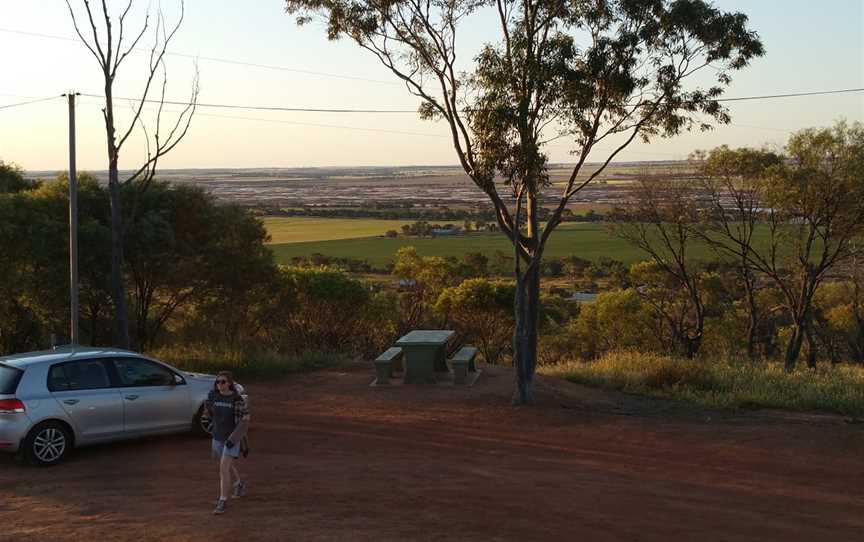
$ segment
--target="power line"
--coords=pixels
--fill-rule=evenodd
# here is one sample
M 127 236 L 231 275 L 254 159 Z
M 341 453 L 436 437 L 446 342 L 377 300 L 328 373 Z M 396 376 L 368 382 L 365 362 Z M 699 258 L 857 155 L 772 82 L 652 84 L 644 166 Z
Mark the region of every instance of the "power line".
M 452 139 L 449 135 L 425 133 L 396 130 L 370 128 L 314 123 L 299 122 L 276 119 L 268 119 L 257 117 L 250 117 L 201 113 L 196 113 L 196 116 L 262 122 L 338 129 L 392 134 L 418 136 L 448 139 Z M 635 154 L 654 155 L 678 156 L 682 153 L 673 153 L 638 151 L 628 149 L 626 152 Z M 567 145 L 560 145 L 549 145 L 549 147 L 558 148 L 573 148 Z M 92 102 L 85 102 L 84 105 L 98 107 L 100 104 Z M 604 151 L 613 149 L 609 148 L 597 147 L 596 150 Z
M 791 133 L 797 131 L 792 129 L 780 128 L 767 127 L 745 124 L 731 123 L 727 125 L 729 126 L 739 128 L 756 129 L 761 130 L 778 132 L 787 133 Z
M 400 110 L 337 108 L 318 108 L 275 106 L 265 106 L 230 104 L 198 103 L 197 107 L 270 111 L 328 113 L 372 113 L 376 114 L 389 113 L 417 113 L 416 109 L 406 110 Z M 719 102 L 728 102 L 785 98 L 836 94 L 845 93 L 864 92 L 864 88 L 818 91 L 780 94 L 724 98 L 713 100 Z M 142 100 L 146 103 L 160 103 L 168 105 L 188 105 L 189 102 L 177 101 Z M 141 100 L 134 98 L 115 97 L 115 99 L 127 101 L 140 102 Z M 81 95 L 96 98 L 105 98 L 99 95 L 82 93 Z
M 167 55 L 245 66 L 285 71 L 320 76 L 384 84 L 401 85 L 401 83 L 326 72 L 293 68 L 283 66 L 263 64 L 184 53 L 166 52 Z M 251 106 L 243 106 L 212 104 L 197 104 L 202 107 L 211 107 L 309 112 L 342 113 L 342 112 L 361 113 L 415 113 L 415 110 L 367 110 L 292 108 Z M 863 92 L 864 88 L 791 93 L 769 95 L 723 98 L 713 100 L 719 102 L 729 102 L 823 95 L 858 92 Z M 0 28 L 0 32 L 66 41 L 80 42 L 79 38 L 66 37 L 34 32 L 30 32 L 4 28 Z M 148 49 L 134 47 L 134 51 L 149 53 Z M 164 102 L 176 105 L 187 105 L 182 102 Z M 709 64 L 714 70 L 719 69 Z M 119 99 L 132 100 L 128 98 L 117 98 Z
M 46 101 L 56 99 L 62 97 L 58 95 L 56 96 L 52 96 L 33 100 L 29 101 L 5 105 L 0 106 L 0 109 L 5 109 L 28 105 Z
M 391 113 L 417 113 L 417 109 L 396 110 L 374 109 L 307 108 L 301 107 L 269 106 L 242 105 L 232 104 L 197 103 L 196 107 L 227 109 L 234 109 L 287 112 L 341 113 L 372 113 L 376 114 Z M 142 102 L 149 103 L 186 106 L 190 102 L 176 101 L 166 101 L 147 99 Z M 135 98 L 113 97 L 115 99 L 133 102 L 141 102 L 142 100 Z M 104 96 L 93 94 L 82 93 L 81 95 L 87 97 L 104 99 Z
M 250 117 L 201 113 L 196 113 L 195 116 L 262 122 L 337 129 L 381 133 L 449 139 L 452 139 L 449 135 L 425 133 L 396 130 L 359 127 L 349 126 L 291 121 L 276 119 L 268 119 L 257 117 Z M 628 149 L 622 152 L 628 153 L 646 155 L 661 155 L 678 157 L 683 153 L 673 153 L 654 151 L 639 151 Z M 547 145 L 552 148 L 572 149 L 572 146 L 561 144 Z M 595 147 L 594 149 L 600 151 L 610 151 L 615 149 L 606 147 Z M 99 108 L 100 104 L 93 102 L 84 102 L 83 104 Z M 178 110 L 173 110 L 169 112 L 181 112 Z
M 313 123 L 255 117 L 213 114 L 196 112 L 196 116 L 258 122 L 262 122 L 315 127 L 332 128 L 359 131 L 406 135 L 438 138 L 451 139 L 451 135 L 436 134 L 396 130 L 370 128 L 350 126 L 317 123 Z M 727 125 L 728 126 L 739 128 L 745 128 L 775 131 L 790 133 L 795 130 L 763 127 L 750 125 L 734 124 Z M 663 154 L 671 156 L 677 156 L 682 153 L 674 153 L 644 152 L 628 151 L 640 154 Z M 569 145 L 556 144 L 547 146 L 555 148 L 573 148 Z M 102 105 L 97 102 L 88 101 L 84 104 L 96 107 Z M 180 112 L 180 110 L 173 110 L 169 112 Z M 604 149 L 598 148 L 598 150 L 612 150 L 610 149 Z M 91 95 L 81 95 L 91 97 Z
M 402 85 L 397 82 L 380 80 L 349 75 L 294 68 L 283 66 L 248 62 L 237 60 L 195 55 L 186 53 L 170 52 L 166 51 L 165 55 L 187 58 L 203 60 L 211 62 L 245 66 L 265 69 L 290 72 L 318 76 L 390 85 Z M 57 40 L 75 42 L 81 43 L 80 38 L 67 37 L 2 28 L 0 28 L 0 32 Z M 149 49 L 137 47 L 132 50 L 142 53 L 150 53 Z
M 854 88 L 852 89 L 846 89 L 822 91 L 804 92 L 758 96 L 723 98 L 714 100 L 718 102 L 728 102 L 752 100 L 797 97 L 834 94 L 860 92 L 864 92 L 864 88 Z
M 276 123 L 316 127 L 333 128 L 360 131 L 417 136 L 439 138 L 451 139 L 451 136 L 435 134 L 384 129 L 356 127 L 315 123 L 310 123 L 280 120 L 276 119 L 267 119 L 226 115 L 206 114 L 199 114 L 202 116 L 218 118 L 253 121 Z
M 195 116 L 230 119 L 294 125 L 315 127 L 330 128 L 359 131 L 406 135 L 450 139 L 450 136 L 439 134 L 424 133 L 407 131 L 360 127 L 315 123 L 302 122 L 276 119 L 269 119 L 257 117 L 250 117 L 196 112 Z M 90 102 L 85 102 L 84 105 L 99 107 L 101 104 Z M 166 112 L 179 113 L 179 109 Z M 82 96 L 90 96 L 88 95 L 82 94 Z
M 36 99 L 41 98 L 41 96 L 25 95 L 16 94 L 4 93 L 0 93 L 0 96 L 9 97 L 19 98 L 32 99 Z

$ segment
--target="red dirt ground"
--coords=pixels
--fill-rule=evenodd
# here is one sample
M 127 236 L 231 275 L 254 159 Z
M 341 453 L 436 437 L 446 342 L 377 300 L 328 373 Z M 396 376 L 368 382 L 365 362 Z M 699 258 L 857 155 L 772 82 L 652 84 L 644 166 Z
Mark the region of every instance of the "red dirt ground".
M 208 458 L 209 442 L 189 436 L 161 438 L 78 450 L 63 466 L 37 470 L 0 456 L 0 540 L 179 540 L 244 542 L 254 540 L 589 540 L 796 540 L 817 541 L 864 540 L 864 428 L 837 418 L 722 416 L 596 391 L 553 379 L 540 379 L 536 408 L 514 408 L 507 405 L 513 376 L 508 369 L 487 369 L 473 388 L 413 387 L 370 388 L 371 367 L 309 374 L 280 381 L 246 383 L 253 400 L 252 452 L 240 469 L 248 475 L 249 495 L 231 503 L 224 517 L 210 515 L 217 489 L 216 467 Z

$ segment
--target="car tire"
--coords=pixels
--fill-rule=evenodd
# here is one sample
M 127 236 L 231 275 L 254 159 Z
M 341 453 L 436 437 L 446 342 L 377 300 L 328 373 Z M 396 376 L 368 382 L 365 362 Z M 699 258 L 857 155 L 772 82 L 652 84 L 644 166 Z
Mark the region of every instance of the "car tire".
M 201 405 L 193 420 L 192 430 L 196 435 L 210 437 L 212 430 L 212 424 L 209 419 L 203 417 L 204 409 L 204 405 Z
M 72 434 L 64 424 L 54 421 L 48 421 L 39 424 L 32 428 L 23 441 L 23 455 L 30 464 L 37 466 L 52 466 L 60 463 L 68 456 L 73 444 Z

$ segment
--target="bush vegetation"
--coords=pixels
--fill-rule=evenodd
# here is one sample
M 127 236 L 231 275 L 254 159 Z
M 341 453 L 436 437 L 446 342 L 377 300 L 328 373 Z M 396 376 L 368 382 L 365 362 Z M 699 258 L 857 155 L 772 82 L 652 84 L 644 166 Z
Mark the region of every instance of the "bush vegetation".
M 689 360 L 656 353 L 642 353 L 630 350 L 607 353 L 597 360 L 590 363 L 572 361 L 540 367 L 539 373 L 563 377 L 573 382 L 629 393 L 681 400 L 701 407 L 729 409 L 773 408 L 801 411 L 818 411 L 858 417 L 864 416 L 864 368 L 851 366 L 838 367 L 820 363 L 816 369 L 800 368 L 791 373 L 785 372 L 782 362 L 753 363 L 748 360 Z
M 778 248 L 775 267 L 760 269 L 719 249 L 700 213 L 678 212 L 673 235 L 656 225 L 673 226 L 675 220 L 647 222 L 662 232 L 656 238 L 635 219 L 627 223 L 630 239 L 646 245 L 643 257 L 626 263 L 606 256 L 592 259 L 559 254 L 547 258 L 541 272 L 555 279 L 555 287 L 541 296 L 539 362 L 545 373 L 628 392 L 676 398 L 715 408 L 771 407 L 828 411 L 858 416 L 864 414 L 864 281 L 857 238 L 842 242 L 841 263 L 802 283 L 813 290 L 804 315 L 792 311 L 788 286 L 804 273 L 819 269 L 796 246 L 806 223 L 788 219 L 769 236 Z M 288 265 L 277 265 L 262 221 L 245 208 L 218 202 L 198 188 L 155 182 L 143 193 L 134 185 L 124 188 L 127 222 L 125 273 L 134 346 L 187 369 L 211 372 L 226 368 L 248 377 L 268 377 L 374 357 L 411 329 L 455 329 L 457 345 L 476 344 L 485 363 L 511 363 L 514 284 L 499 277 L 513 267 L 512 246 L 495 250 L 465 250 L 459 255 L 429 255 L 410 245 L 398 248 L 385 270 L 390 279 L 363 280 L 372 267 L 360 261 L 307 253 Z M 18 168 L 0 162 L 0 355 L 48 347 L 52 333 L 62 335 L 69 328 L 68 257 L 68 185 L 64 175 L 53 181 L 29 182 Z M 90 175 L 79 175 L 81 343 L 111 345 L 113 306 L 106 287 L 111 247 L 107 191 Z M 783 367 L 780 362 L 793 339 L 799 341 L 809 368 Z M 680 239 L 662 254 L 649 245 L 660 238 Z M 570 297 L 580 289 L 599 294 L 588 304 Z M 751 224 L 753 251 L 760 251 L 758 223 Z M 864 130 L 857 125 L 849 131 L 864 143 Z M 494 239 L 482 232 L 461 239 Z M 857 169 L 844 181 L 861 183 Z M 864 164 L 864 150 L 858 148 L 856 164 Z M 858 199 L 853 210 L 864 218 Z M 847 130 L 842 123 L 829 136 Z M 798 254 L 782 268 L 782 259 Z M 689 206 L 690 197 L 675 204 Z
M 274 351 L 226 350 L 203 345 L 176 345 L 157 348 L 147 353 L 186 371 L 214 374 L 223 370 L 231 371 L 237 379 L 256 378 L 270 378 L 325 368 L 348 366 L 353 360 L 343 352 L 335 351 L 306 351 L 296 355 L 285 355 Z

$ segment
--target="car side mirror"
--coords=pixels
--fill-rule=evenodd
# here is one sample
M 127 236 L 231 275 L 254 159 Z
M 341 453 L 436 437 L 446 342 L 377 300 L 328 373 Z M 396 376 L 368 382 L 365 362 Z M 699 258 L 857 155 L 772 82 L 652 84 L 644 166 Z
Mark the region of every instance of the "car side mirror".
M 182 384 L 185 382 L 183 378 L 180 375 L 174 374 L 173 379 L 171 385 L 173 386 L 177 385 Z

